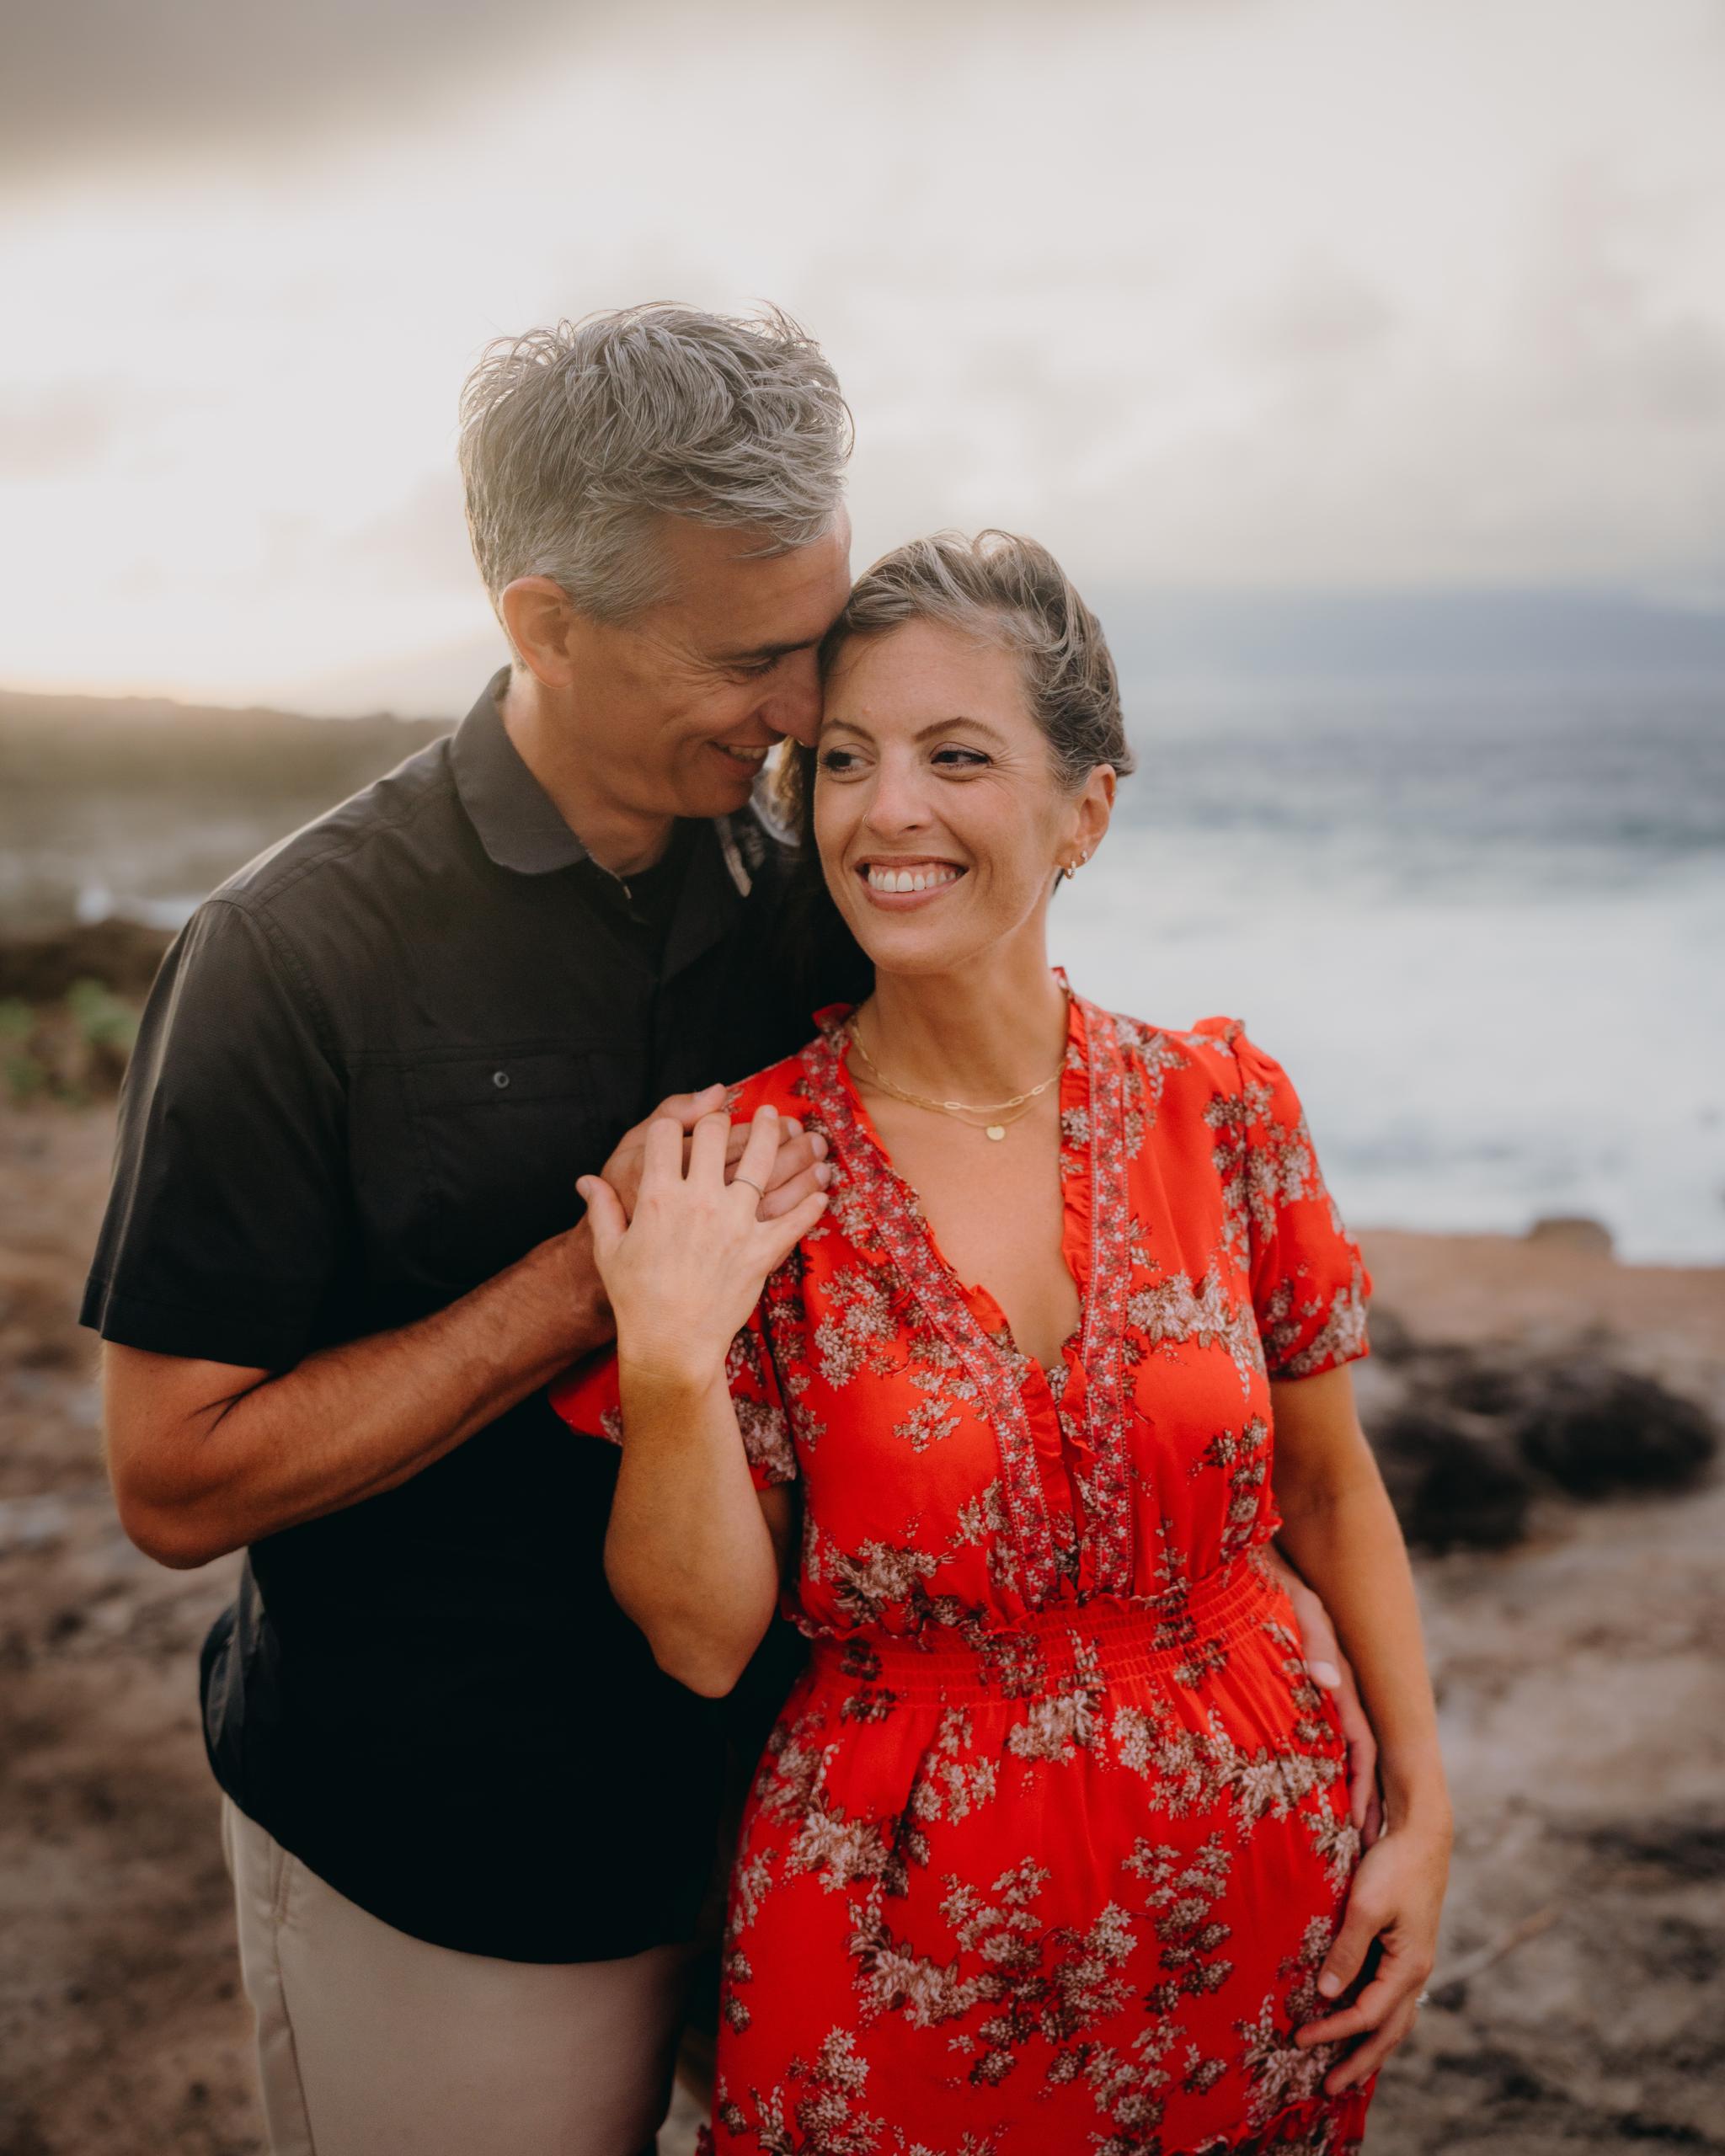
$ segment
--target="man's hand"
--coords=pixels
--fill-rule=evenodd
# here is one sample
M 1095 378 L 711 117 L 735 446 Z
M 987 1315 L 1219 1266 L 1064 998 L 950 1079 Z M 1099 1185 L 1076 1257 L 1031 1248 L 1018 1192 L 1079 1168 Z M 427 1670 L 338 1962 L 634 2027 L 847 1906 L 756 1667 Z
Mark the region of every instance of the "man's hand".
M 1377 1743 L 1355 1684 L 1352 1668 L 1342 1652 L 1327 1613 L 1321 1600 L 1271 1543 L 1263 1555 L 1289 1595 L 1298 1623 L 1306 1668 L 1314 1682 L 1333 1692 L 1348 1747 L 1350 1817 L 1362 1835 L 1362 1849 L 1370 1847 L 1383 1833 L 1383 1807 L 1376 1775 Z
M 804 1133 L 798 1118 L 781 1118 L 776 1157 L 763 1180 L 766 1193 L 757 1209 L 757 1218 L 764 1223 L 788 1216 L 831 1182 L 831 1171 L 826 1165 L 827 1141 L 822 1134 Z M 683 1167 L 687 1174 L 692 1133 L 702 1118 L 723 1109 L 725 1088 L 716 1083 L 698 1093 L 671 1096 L 625 1134 L 601 1170 L 603 1179 L 621 1200 L 626 1216 L 633 1217 L 645 1156 L 646 1134 L 653 1121 L 668 1118 L 677 1122 L 684 1131 Z M 750 1136 L 750 1125 L 733 1123 L 727 1140 L 724 1179 L 732 1181 Z

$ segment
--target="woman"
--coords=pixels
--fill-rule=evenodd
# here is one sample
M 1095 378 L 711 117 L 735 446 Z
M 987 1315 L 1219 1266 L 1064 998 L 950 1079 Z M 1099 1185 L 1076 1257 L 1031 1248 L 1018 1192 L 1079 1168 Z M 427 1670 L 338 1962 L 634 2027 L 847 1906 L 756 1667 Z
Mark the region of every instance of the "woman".
M 718 2149 L 842 2156 L 1355 2149 L 1381 2062 L 1409 2030 L 1433 1954 L 1450 1824 L 1405 1548 L 1352 1408 L 1346 1362 L 1365 1353 L 1365 1271 L 1326 1193 L 1291 1084 L 1231 1020 L 1172 1033 L 1108 1015 L 1068 992 L 1045 954 L 1049 899 L 1103 840 L 1126 752 L 1114 672 L 1097 623 L 1042 548 L 988 533 L 914 542 L 865 574 L 829 640 L 823 728 L 797 776 L 827 890 L 877 968 L 866 1004 L 825 1012 L 807 1050 L 738 1088 L 731 1109 L 755 1134 L 729 1187 L 721 1116 L 697 1128 L 686 1171 L 677 1128 L 655 1124 L 633 1220 L 601 1180 L 583 1183 L 618 1332 L 617 1362 L 562 1389 L 566 1419 L 624 1442 L 606 1561 L 614 1590 L 669 1671 L 704 1694 L 727 1692 L 767 1626 L 778 1593 L 814 1648 L 760 1763 L 731 1883 L 713 2130 Z M 1386 1828 L 1362 1856 L 1336 1706 L 1311 1680 L 1262 1547 L 1275 1533 L 1334 1619 L 1377 1733 Z M 779 1115 L 824 1132 L 834 1173 L 827 1195 L 769 1227 L 753 1211 Z

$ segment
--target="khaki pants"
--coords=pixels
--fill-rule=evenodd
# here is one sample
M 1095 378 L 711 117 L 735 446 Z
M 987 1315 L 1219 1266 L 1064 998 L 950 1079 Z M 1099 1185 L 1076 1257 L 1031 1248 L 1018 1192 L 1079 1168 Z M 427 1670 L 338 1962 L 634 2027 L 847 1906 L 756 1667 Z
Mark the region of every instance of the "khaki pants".
M 243 1986 L 255 2013 L 263 2105 L 272 2156 L 637 2156 L 651 2150 L 668 2105 L 690 1951 L 670 1945 L 614 1961 L 559 1965 L 521 1964 L 440 1948 L 395 1930 L 339 1896 L 224 1797 L 222 1843 L 235 1887 Z

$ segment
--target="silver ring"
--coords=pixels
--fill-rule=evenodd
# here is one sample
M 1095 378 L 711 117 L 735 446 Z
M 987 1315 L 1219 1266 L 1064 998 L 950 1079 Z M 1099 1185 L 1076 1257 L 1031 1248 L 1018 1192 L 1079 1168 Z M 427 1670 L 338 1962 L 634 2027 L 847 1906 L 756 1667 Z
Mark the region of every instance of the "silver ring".
M 1431 1994 L 1429 1991 L 1423 1991 L 1417 1997 L 1414 2002 L 1416 2007 L 1423 2005 L 1429 2001 Z
M 763 1201 L 766 1193 L 765 1189 L 752 1180 L 743 1177 L 740 1174 L 734 1174 L 732 1180 L 735 1182 L 741 1182 L 756 1190 Z

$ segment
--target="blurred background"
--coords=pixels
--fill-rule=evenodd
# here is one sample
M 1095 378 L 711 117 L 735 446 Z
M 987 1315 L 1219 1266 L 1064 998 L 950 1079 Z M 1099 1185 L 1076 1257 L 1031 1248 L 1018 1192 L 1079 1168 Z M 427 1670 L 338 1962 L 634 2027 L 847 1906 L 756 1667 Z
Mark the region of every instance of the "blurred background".
M 1378 2151 L 1725 2146 L 1725 1828 L 1716 1424 L 1725 1396 L 1725 7 L 1707 0 L 1144 0 L 813 8 L 451 0 L 12 1 L 0 110 L 0 2151 L 255 2150 L 259 2147 L 194 1698 L 193 1647 L 227 1576 L 159 1574 L 118 1537 L 100 1481 L 92 1353 L 71 1317 L 104 1185 L 114 1086 L 165 936 L 230 868 L 452 723 L 503 654 L 467 549 L 452 451 L 461 377 L 491 337 L 641 298 L 784 305 L 826 346 L 854 408 L 857 565 L 917 531 L 1001 523 L 1049 542 L 1101 613 L 1120 663 L 1140 765 L 1107 847 L 1056 907 L 1058 954 L 1086 993 L 1164 1024 L 1230 1011 L 1290 1069 L 1378 1286 L 1361 1401 L 1416 1555 L 1462 1824 L 1444 1966 L 1373 2115 Z

